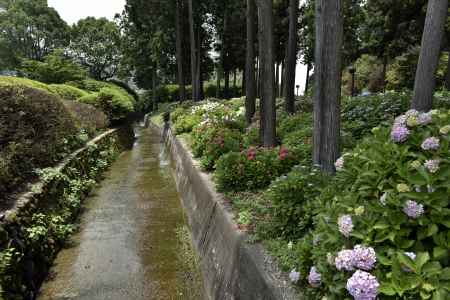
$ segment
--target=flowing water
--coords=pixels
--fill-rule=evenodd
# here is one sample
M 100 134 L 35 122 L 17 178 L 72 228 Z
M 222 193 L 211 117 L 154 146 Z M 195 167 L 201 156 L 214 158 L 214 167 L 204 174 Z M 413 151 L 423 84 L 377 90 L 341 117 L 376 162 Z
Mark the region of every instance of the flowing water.
M 49 278 L 42 287 L 39 299 L 43 300 L 82 299 L 96 300 L 104 299 L 121 300 L 160 299 L 169 300 L 174 299 L 199 300 L 204 299 L 201 277 L 190 242 L 189 233 L 173 177 L 171 165 L 168 154 L 157 136 L 150 129 L 135 128 L 137 139 L 132 150 L 124 153 L 114 162 L 100 185 L 85 202 L 85 211 L 82 216 L 79 232 L 73 236 L 67 247 L 60 252 L 51 271 Z

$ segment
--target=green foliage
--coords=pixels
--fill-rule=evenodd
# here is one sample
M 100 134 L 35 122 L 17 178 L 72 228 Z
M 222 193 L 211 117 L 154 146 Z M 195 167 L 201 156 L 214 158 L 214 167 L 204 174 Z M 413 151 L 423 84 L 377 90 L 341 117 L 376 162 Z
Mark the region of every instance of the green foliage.
M 48 86 L 48 87 L 52 93 L 57 95 L 62 99 L 74 101 L 78 99 L 88 95 L 89 94 L 85 91 L 69 85 L 65 84 L 52 84 Z
M 187 133 L 192 132 L 193 128 L 199 124 L 203 119 L 201 115 L 193 114 L 191 115 L 183 115 L 177 118 L 177 119 L 173 125 L 174 133 L 177 135 L 184 133 Z
M 116 156 L 118 151 L 115 137 L 109 135 L 97 145 L 90 145 L 78 158 L 62 168 L 47 168 L 39 171 L 42 185 L 34 185 L 32 190 L 31 201 L 39 205 L 31 205 L 20 210 L 18 216 L 12 220 L 6 220 L 1 228 L 0 253 L 0 286 L 1 296 L 7 299 L 19 299 L 28 298 L 35 294 L 35 285 L 29 284 L 30 274 L 33 280 L 41 280 L 48 270 L 57 254 L 70 234 L 77 228 L 73 223 L 81 207 L 81 202 L 88 193 L 94 186 L 98 177 Z M 30 264 L 36 268 L 30 273 Z
M 108 127 L 109 123 L 108 117 L 100 110 L 96 108 L 92 105 L 86 104 L 79 102 L 63 100 L 64 105 L 72 115 L 79 123 L 82 128 L 87 132 L 88 132 L 89 136 L 93 136 L 99 132 L 100 132 Z
M 28 60 L 41 60 L 48 54 L 56 48 L 62 48 L 68 45 L 69 41 L 69 26 L 60 17 L 54 8 L 48 7 L 47 1 L 41 1 L 18 0 L 16 1 L 7 1 L 5 6 L 6 12 L 0 12 L 0 43 L 0 68 L 14 69 L 18 67 L 23 59 Z
M 3 86 L 0 90 L 0 99 L 2 99 L 2 107 L 0 111 L 0 140 L 2 144 L 0 151 L 0 193 L 4 195 L 21 184 L 32 175 L 34 169 L 51 165 L 82 144 L 78 139 L 79 128 L 77 123 L 58 98 L 40 90 L 21 86 L 11 86 Z
M 345 131 L 351 132 L 354 138 L 359 139 L 368 134 L 371 129 L 381 124 L 385 124 L 390 121 L 395 117 L 406 111 L 410 103 L 410 93 L 402 92 L 388 92 L 383 95 L 377 95 L 353 97 L 344 98 L 342 112 L 343 126 Z
M 37 89 L 48 92 L 51 92 L 50 88 L 45 84 L 40 82 L 25 78 L 18 77 L 0 76 L 0 87 L 11 87 L 18 86 L 32 88 Z
M 117 122 L 122 120 L 126 118 L 130 113 L 134 111 L 134 102 L 132 97 L 128 94 L 121 91 L 116 88 L 108 87 L 102 87 L 98 93 L 91 94 L 78 99 L 79 102 L 84 103 L 90 104 L 101 109 L 109 118 L 113 122 Z
M 242 152 L 231 152 L 224 155 L 217 161 L 216 166 L 215 178 L 219 191 L 234 191 L 255 190 L 263 188 L 268 186 L 272 180 L 288 172 L 297 161 L 295 157 L 285 148 L 276 148 L 272 149 L 258 148 L 251 148 Z
M 79 21 L 73 26 L 70 47 L 73 54 L 88 68 L 91 75 L 98 80 L 104 80 L 113 77 L 116 73 L 121 55 L 120 50 L 120 32 L 118 27 L 115 23 L 104 18 L 97 19 L 93 17 L 88 17 Z
M 418 125 L 412 111 L 407 121 L 410 133 L 404 143 L 392 142 L 390 128 L 378 128 L 351 153 L 343 156 L 343 169 L 339 171 L 333 188 L 334 192 L 322 194 L 321 201 L 325 204 L 316 221 L 317 225 L 313 235 L 315 241 L 312 259 L 322 275 L 322 287 L 316 290 L 316 298 L 326 295 L 334 299 L 349 297 L 344 285 L 352 273 L 336 270 L 335 265 L 328 262 L 327 257 L 334 257 L 341 249 L 351 249 L 356 245 L 360 244 L 372 247 L 376 251 L 377 262 L 373 270 L 369 270 L 377 279 L 381 286 L 379 299 L 447 299 L 449 295 L 450 268 L 449 263 L 449 218 L 450 214 L 449 201 L 450 181 L 449 144 L 450 114 L 446 111 L 433 111 L 431 124 Z M 344 215 L 350 216 L 354 227 L 347 238 L 339 231 L 338 218 Z M 435 150 L 424 150 L 422 144 L 425 139 L 433 136 L 439 138 L 439 147 Z M 419 209 L 413 210 L 405 208 L 409 200 L 423 206 L 423 212 Z M 438 168 L 434 169 L 427 167 L 428 160 L 439 160 Z M 406 252 L 415 253 L 416 257 L 412 259 L 405 255 Z
M 318 208 L 320 207 L 319 202 L 316 198 L 320 195 L 322 190 L 330 179 L 326 177 L 317 170 L 302 166 L 295 166 L 291 172 L 286 175 L 280 177 L 272 183 L 265 194 L 270 203 L 266 218 L 268 224 L 265 225 L 268 231 L 266 234 L 272 238 L 282 238 L 288 240 L 295 240 L 301 238 L 309 230 L 311 230 L 313 223 L 313 217 L 317 212 Z
M 70 81 L 82 80 L 87 76 L 86 72 L 81 65 L 77 63 L 71 58 L 65 54 L 64 50 L 60 49 L 57 49 L 45 57 L 43 62 L 32 60 L 26 60 L 22 63 L 21 70 L 28 78 L 49 84 L 52 83 L 61 84 Z
M 195 129 L 193 133 L 193 143 L 192 147 L 193 153 L 196 157 L 201 157 L 201 161 L 202 167 L 206 170 L 213 170 L 216 162 L 222 155 L 232 151 L 240 151 L 242 139 L 242 135 L 238 130 L 215 124 L 214 126 L 207 125 L 205 126 L 200 126 Z

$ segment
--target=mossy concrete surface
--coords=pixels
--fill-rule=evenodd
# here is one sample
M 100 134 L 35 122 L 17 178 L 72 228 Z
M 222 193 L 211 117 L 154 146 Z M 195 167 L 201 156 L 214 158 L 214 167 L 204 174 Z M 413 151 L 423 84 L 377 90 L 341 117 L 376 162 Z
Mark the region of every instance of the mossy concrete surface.
M 172 134 L 171 130 L 164 134 L 175 166 L 175 173 L 177 188 L 181 196 L 189 221 L 195 246 L 201 259 L 201 266 L 208 295 L 210 299 L 218 300 L 245 299 L 252 300 L 256 299 L 263 300 L 299 299 L 301 298 L 291 286 L 285 274 L 281 272 L 271 257 L 267 255 L 261 244 L 251 244 L 246 242 L 248 236 L 237 227 L 230 207 L 221 194 L 216 191 L 211 174 L 207 174 L 201 171 L 199 162 L 195 160 L 184 142 Z M 161 128 L 149 121 L 149 125 L 156 132 L 161 133 Z

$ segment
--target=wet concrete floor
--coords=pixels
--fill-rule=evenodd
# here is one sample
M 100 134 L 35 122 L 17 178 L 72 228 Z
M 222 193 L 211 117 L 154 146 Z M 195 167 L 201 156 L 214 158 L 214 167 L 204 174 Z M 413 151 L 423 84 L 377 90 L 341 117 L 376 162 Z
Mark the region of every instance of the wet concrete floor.
M 192 255 L 184 253 L 186 246 L 180 242 L 180 228 L 186 228 L 186 222 L 172 175 L 172 171 L 167 152 L 159 142 L 159 137 L 140 127 L 136 129 L 137 140 L 132 150 L 124 153 L 114 162 L 101 184 L 85 202 L 86 207 L 81 219 L 80 230 L 71 240 L 68 247 L 60 252 L 48 279 L 42 287 L 39 300 L 85 299 L 93 300 L 108 299 L 131 299 L 135 300 L 144 299 L 203 299 L 202 285 L 198 269 L 192 261 Z

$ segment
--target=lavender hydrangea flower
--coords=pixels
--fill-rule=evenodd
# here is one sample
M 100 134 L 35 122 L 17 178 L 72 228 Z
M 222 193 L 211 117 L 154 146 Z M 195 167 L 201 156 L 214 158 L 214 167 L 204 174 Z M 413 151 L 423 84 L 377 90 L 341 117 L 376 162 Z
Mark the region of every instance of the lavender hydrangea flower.
M 435 187 L 434 189 L 431 185 L 427 185 L 427 189 L 428 193 L 431 193 L 435 192 Z
M 354 227 L 351 216 L 349 215 L 343 215 L 339 217 L 338 222 L 339 231 L 346 237 L 349 237 L 351 232 L 353 231 L 353 227 Z
M 438 138 L 434 137 L 430 137 L 426 139 L 425 139 L 422 144 L 421 147 L 423 150 L 436 150 L 438 149 L 440 145 L 440 141 Z
M 369 247 L 365 247 L 360 245 L 358 245 L 354 247 L 353 252 L 353 263 L 354 267 L 367 271 L 369 271 L 373 269 L 375 265 L 376 261 L 376 254 L 373 248 Z
M 353 259 L 353 250 L 346 250 L 348 249 L 339 251 L 335 259 L 335 265 L 337 269 L 341 271 L 342 270 L 350 271 L 354 270 Z
M 426 160 L 424 164 L 424 167 L 431 173 L 435 173 L 439 170 L 439 166 L 440 162 L 439 160 Z
M 427 125 L 431 123 L 432 123 L 432 117 L 431 113 L 420 113 L 418 117 L 418 121 L 420 125 Z
M 394 126 L 392 129 L 391 134 L 391 138 L 394 142 L 399 143 L 406 141 L 410 133 L 410 132 L 407 127 L 400 125 L 398 126 Z
M 310 272 L 308 277 L 308 281 L 309 283 L 312 287 L 316 287 L 320 286 L 321 282 L 321 274 L 318 272 L 316 267 L 314 265 L 312 268 L 311 266 Z
M 344 168 L 344 164 L 345 162 L 344 157 L 341 157 L 337 159 L 335 163 L 335 167 L 337 171 L 342 171 Z
M 300 277 L 300 272 L 297 272 L 296 269 L 294 269 L 290 272 L 289 276 L 289 280 L 290 279 L 292 283 L 297 283 L 299 281 Z
M 346 287 L 349 293 L 353 296 L 355 300 L 376 300 L 378 293 L 379 284 L 375 276 L 363 271 L 357 270 L 352 276 L 352 277 L 348 279 Z
M 419 217 L 424 213 L 424 209 L 423 205 L 411 200 L 407 200 L 405 203 L 403 210 L 404 213 L 409 216 L 409 217 L 414 219 Z

